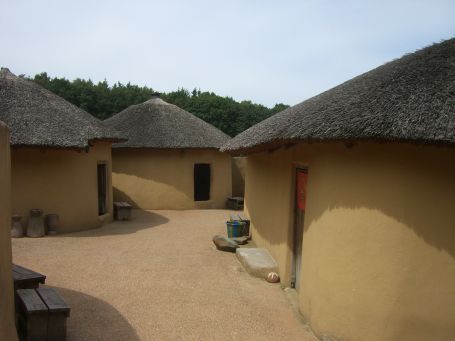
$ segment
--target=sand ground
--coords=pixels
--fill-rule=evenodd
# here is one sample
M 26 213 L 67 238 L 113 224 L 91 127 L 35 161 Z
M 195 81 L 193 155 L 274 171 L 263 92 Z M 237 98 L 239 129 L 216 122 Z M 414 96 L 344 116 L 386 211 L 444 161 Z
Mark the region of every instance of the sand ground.
M 68 340 L 313 340 L 295 313 L 281 287 L 250 276 L 242 269 L 234 254 L 217 251 L 211 240 L 213 235 L 226 232 L 224 223 L 230 212 L 223 210 L 194 210 L 190 211 L 134 211 L 132 222 L 115 222 L 95 230 L 35 239 L 25 238 L 13 240 L 13 256 L 14 262 L 47 275 L 46 284 L 57 289 L 72 307 L 71 315 L 68 321 Z

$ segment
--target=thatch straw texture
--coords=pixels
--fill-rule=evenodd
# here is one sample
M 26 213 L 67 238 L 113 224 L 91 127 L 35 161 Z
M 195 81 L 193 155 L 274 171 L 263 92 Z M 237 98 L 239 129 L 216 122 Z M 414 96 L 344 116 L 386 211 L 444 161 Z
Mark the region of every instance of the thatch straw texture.
M 34 146 L 56 148 L 72 148 L 81 149 L 86 148 L 90 145 L 90 141 L 101 140 L 119 141 L 123 140 L 118 132 L 105 126 L 93 116 L 35 83 L 16 76 L 7 69 L 3 67 L 0 72 L 0 120 L 4 121 L 10 129 L 11 139 L 11 146 Z
M 109 126 L 114 128 L 128 138 L 127 142 L 114 144 L 113 148 L 144 148 L 167 149 L 198 149 L 202 148 L 217 149 L 229 140 L 229 136 L 225 134 L 213 126 L 200 119 L 188 112 L 174 105 L 170 104 L 155 96 L 151 99 L 141 104 L 131 106 L 103 122 Z
M 388 63 L 352 79 L 340 85 L 281 112 L 248 129 L 228 142 L 222 149 L 236 154 L 256 152 L 285 144 L 303 141 L 342 141 L 363 140 L 426 143 L 435 144 L 455 144 L 455 38 L 438 43 Z

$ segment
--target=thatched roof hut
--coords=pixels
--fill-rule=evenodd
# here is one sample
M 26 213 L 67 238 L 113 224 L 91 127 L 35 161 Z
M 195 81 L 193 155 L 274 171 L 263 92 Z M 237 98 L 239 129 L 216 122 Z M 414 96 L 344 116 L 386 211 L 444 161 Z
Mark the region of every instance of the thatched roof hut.
M 348 340 L 402 340 L 451 339 L 455 332 L 455 325 L 451 318 L 455 313 L 455 232 L 453 222 L 455 183 L 455 38 L 431 46 L 386 64 L 273 116 L 234 138 L 223 149 L 233 153 L 248 154 L 246 167 L 245 212 L 249 218 L 252 239 L 257 247 L 267 248 L 276 260 L 282 285 L 296 287 L 300 311 L 317 337 Z
M 68 232 L 98 227 L 112 219 L 111 152 L 112 143 L 124 140 L 118 132 L 106 126 L 88 113 L 31 81 L 16 76 L 7 69 L 0 70 L 0 120 L 5 122 L 10 130 L 11 152 L 11 205 L 13 213 L 24 217 L 25 222 L 31 209 L 40 208 L 47 214 L 59 214 L 59 224 L 54 228 L 59 232 Z
M 166 149 L 218 149 L 229 140 L 229 136 L 225 134 L 213 126 L 190 113 L 174 105 L 164 101 L 155 94 L 151 99 L 141 104 L 131 106 L 110 118 L 104 121 L 107 125 L 116 129 L 129 139 L 126 142 L 115 144 L 113 148 L 143 148 Z
M 122 141 L 120 134 L 113 129 L 105 126 L 93 116 L 33 82 L 16 76 L 6 68 L 1 68 L 0 73 L 0 120 L 4 121 L 11 131 L 11 146 L 30 146 L 60 148 L 73 148 L 80 149 L 87 148 L 94 141 L 99 140 Z
M 104 121 L 107 125 L 120 131 L 128 140 L 123 143 L 114 144 L 112 153 L 113 161 L 113 181 L 115 201 L 128 201 L 135 207 L 143 209 L 183 209 L 206 208 L 223 208 L 227 197 L 231 195 L 231 155 L 219 151 L 220 146 L 229 141 L 229 136 L 188 112 L 159 98 L 159 94 L 153 94 L 151 99 L 141 104 L 134 105 Z
M 416 142 L 426 144 L 455 144 L 455 38 L 428 47 L 402 57 L 363 74 L 273 116 L 252 127 L 228 142 L 221 150 L 238 153 L 248 153 L 299 141 L 338 141 L 355 140 Z

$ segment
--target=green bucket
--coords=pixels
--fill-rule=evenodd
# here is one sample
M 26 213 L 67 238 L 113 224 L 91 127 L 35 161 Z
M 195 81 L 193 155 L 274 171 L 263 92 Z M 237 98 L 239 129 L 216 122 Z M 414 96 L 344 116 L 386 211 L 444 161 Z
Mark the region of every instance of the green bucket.
M 227 228 L 227 232 L 228 238 L 239 237 L 245 236 L 246 234 L 246 223 L 242 221 L 228 221 L 227 223 L 226 221 Z

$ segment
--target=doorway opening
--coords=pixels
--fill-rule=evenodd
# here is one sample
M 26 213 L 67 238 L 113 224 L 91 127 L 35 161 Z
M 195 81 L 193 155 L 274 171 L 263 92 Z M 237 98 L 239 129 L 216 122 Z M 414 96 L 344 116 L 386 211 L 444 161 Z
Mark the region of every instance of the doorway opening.
M 102 215 L 107 213 L 107 166 L 105 163 L 101 163 L 97 165 L 97 171 L 98 193 L 98 215 Z
M 297 290 L 299 290 L 301 274 L 301 265 L 303 246 L 304 221 L 306 202 L 308 171 L 306 168 L 296 168 L 295 172 L 294 207 L 294 218 L 292 246 L 291 287 L 293 287 Z
M 210 193 L 211 171 L 210 164 L 203 163 L 194 164 L 194 201 L 206 201 L 210 200 Z

